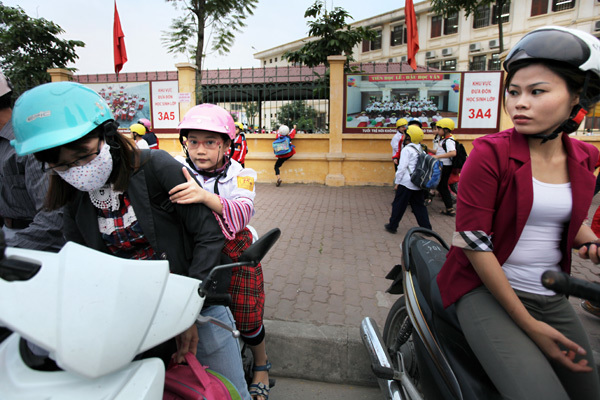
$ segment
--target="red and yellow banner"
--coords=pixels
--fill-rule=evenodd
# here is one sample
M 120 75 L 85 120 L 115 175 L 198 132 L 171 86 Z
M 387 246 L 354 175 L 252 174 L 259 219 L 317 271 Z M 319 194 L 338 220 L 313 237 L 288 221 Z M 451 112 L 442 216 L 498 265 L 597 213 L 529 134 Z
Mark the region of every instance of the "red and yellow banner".
M 443 74 L 439 73 L 428 73 L 424 74 L 387 74 L 369 75 L 367 79 L 371 82 L 379 82 L 402 81 L 418 81 L 439 80 L 443 80 Z

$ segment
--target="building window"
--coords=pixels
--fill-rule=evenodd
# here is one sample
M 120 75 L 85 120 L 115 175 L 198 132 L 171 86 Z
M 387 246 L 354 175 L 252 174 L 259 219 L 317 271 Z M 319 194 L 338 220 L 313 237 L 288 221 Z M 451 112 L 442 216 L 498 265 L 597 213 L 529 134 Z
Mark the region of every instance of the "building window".
M 431 38 L 440 37 L 442 34 L 447 35 L 454 34 L 458 32 L 458 12 L 445 18 L 442 16 L 432 16 L 431 34 Z
M 274 61 L 271 59 L 270 58 L 269 63 L 272 63 Z
M 372 51 L 381 49 L 382 45 L 382 32 L 381 30 L 377 30 L 375 39 L 372 40 L 370 44 L 370 50 Z
M 376 37 L 372 41 L 364 40 L 363 39 L 362 49 L 362 53 L 366 52 L 381 49 L 382 45 L 382 33 L 381 29 L 375 31 Z
M 552 11 L 554 12 L 572 9 L 575 7 L 575 0 L 552 0 Z
M 408 43 L 407 42 L 407 31 L 405 26 L 403 25 L 397 25 L 392 28 L 390 41 L 391 45 L 392 46 L 396 46 L 400 45 Z
M 469 70 L 472 71 L 478 71 L 485 70 L 486 64 L 486 57 L 485 55 L 481 55 L 479 56 L 474 56 L 472 60 L 469 65 Z
M 458 13 L 456 13 L 444 19 L 444 35 L 448 35 L 457 33 L 458 31 Z
M 532 16 L 547 14 L 549 11 L 549 5 L 552 12 L 557 12 L 575 8 L 575 0 L 532 0 L 531 15 Z
M 477 8 L 474 14 L 473 23 L 473 28 L 475 29 L 485 27 L 490 25 L 490 18 L 491 14 L 489 5 L 482 5 Z
M 491 59 L 488 60 L 488 70 L 501 70 L 501 61 L 499 53 L 493 53 Z
M 430 61 L 432 62 L 427 62 L 427 67 L 437 69 L 439 70 L 440 68 L 440 62 L 438 61 Z
M 501 15 L 498 15 L 497 7 L 493 6 L 492 7 L 492 23 L 497 25 L 499 17 L 501 18 L 502 23 L 506 23 L 509 22 L 510 10 L 510 1 L 509 1 L 504 4 L 503 4 L 501 12 L 499 14 Z
M 431 38 L 440 37 L 442 34 L 442 29 L 443 17 L 441 16 L 433 16 L 432 18 L 431 33 Z
M 444 71 L 455 71 L 456 69 L 457 61 L 456 59 L 452 59 L 450 60 L 443 60 L 441 66 L 441 70 Z
M 276 62 L 277 62 L 278 58 L 277 57 L 273 60 Z

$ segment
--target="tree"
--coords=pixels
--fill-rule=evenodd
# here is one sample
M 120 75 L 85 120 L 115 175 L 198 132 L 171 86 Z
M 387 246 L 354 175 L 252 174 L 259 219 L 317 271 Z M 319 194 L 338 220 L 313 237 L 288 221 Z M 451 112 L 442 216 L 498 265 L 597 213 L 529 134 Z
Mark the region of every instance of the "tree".
M 254 129 L 255 125 L 255 120 L 259 110 L 258 103 L 254 101 L 250 101 L 252 102 L 244 102 L 242 105 L 245 110 L 246 116 L 248 120 L 248 124 L 250 125 L 250 129 Z
M 4 6 L 0 1 L 0 66 L 5 74 L 10 78 L 13 85 L 13 98 L 17 98 L 21 93 L 31 88 L 50 81 L 51 77 L 46 70 L 50 68 L 65 68 L 66 64 L 74 61 L 79 58 L 76 53 L 76 47 L 85 47 L 83 41 L 59 39 L 57 35 L 64 33 L 63 29 L 56 24 L 43 18 L 31 18 L 19 7 Z M 73 72 L 76 68 L 67 68 Z
M 343 8 L 337 7 L 330 11 L 326 11 L 324 1 L 318 0 L 305 11 L 304 18 L 315 18 L 315 20 L 308 23 L 310 36 L 319 39 L 307 41 L 299 50 L 284 53 L 283 57 L 293 63 L 300 63 L 309 67 L 314 67 L 323 64 L 327 65 L 327 57 L 331 55 L 346 55 L 346 66 L 348 70 L 350 62 L 354 61 L 353 54 L 353 47 L 364 40 L 373 40 L 376 34 L 374 30 L 367 27 L 352 28 L 345 20 L 352 17 Z
M 296 100 L 282 106 L 278 112 L 278 120 L 280 124 L 284 124 L 290 127 L 290 129 L 295 125 L 297 125 L 297 129 L 308 132 L 313 132 L 315 127 L 315 120 L 317 116 L 317 112 L 313 107 L 307 106 L 305 102 L 301 100 Z
M 169 53 L 180 53 L 192 56 L 198 70 L 196 87 L 200 88 L 201 75 L 204 52 L 205 30 L 210 28 L 214 36 L 212 42 L 211 49 L 222 55 L 228 53 L 235 40 L 235 32 L 241 32 L 242 28 L 246 26 L 244 22 L 253 12 L 259 0 L 165 0 L 176 6 L 181 5 L 185 12 L 183 16 L 173 19 L 169 32 L 163 32 L 162 41 Z M 197 95 L 197 101 L 200 102 L 201 97 Z
M 432 11 L 440 15 L 447 16 L 457 13 L 461 10 L 464 10 L 466 18 L 467 17 L 472 14 L 477 15 L 479 7 L 493 5 L 495 13 L 498 19 L 496 22 L 498 26 L 499 48 L 499 53 L 504 52 L 503 29 L 503 24 L 501 23 L 501 12 L 504 5 L 510 3 L 510 0 L 431 0 Z

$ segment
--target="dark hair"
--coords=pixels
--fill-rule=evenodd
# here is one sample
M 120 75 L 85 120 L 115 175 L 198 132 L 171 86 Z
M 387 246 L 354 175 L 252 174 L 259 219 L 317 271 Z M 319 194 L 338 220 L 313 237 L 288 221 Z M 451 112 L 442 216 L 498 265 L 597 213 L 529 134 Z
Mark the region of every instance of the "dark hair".
M 412 125 L 416 125 L 420 127 L 421 129 L 422 127 L 422 123 L 418 120 L 412 119 L 414 120 L 410 120 L 407 125 L 408 126 Z
M 12 108 L 12 91 L 9 91 L 9 92 L 1 96 L 0 97 L 0 110 L 11 108 Z
M 580 95 L 583 88 L 586 76 L 586 73 L 569 64 L 550 60 L 540 59 L 526 59 L 522 61 L 517 61 L 512 64 L 510 69 L 507 73 L 505 81 L 505 88 L 508 88 L 517 71 L 525 67 L 532 65 L 542 65 L 549 69 L 564 80 L 568 90 L 571 95 Z M 594 78 L 589 81 L 586 97 L 591 98 L 600 94 L 600 80 Z M 502 95 L 505 101 L 505 91 Z
M 136 167 L 135 162 L 137 157 L 139 160 L 139 151 L 135 145 L 117 131 L 117 125 L 114 121 L 110 120 L 96 128 L 81 138 L 69 143 L 35 153 L 33 154 L 41 163 L 56 163 L 59 159 L 61 148 L 76 150 L 80 149 L 91 140 L 97 138 L 104 139 L 106 143 L 110 146 L 110 151 L 113 162 L 113 169 L 108 181 L 113 184 L 115 190 L 120 191 L 124 191 L 127 189 L 130 177 Z M 78 190 L 63 180 L 60 176 L 54 174 L 50 176 L 50 183 L 46 199 L 46 208 L 53 210 L 57 209 L 63 206 L 73 199 Z

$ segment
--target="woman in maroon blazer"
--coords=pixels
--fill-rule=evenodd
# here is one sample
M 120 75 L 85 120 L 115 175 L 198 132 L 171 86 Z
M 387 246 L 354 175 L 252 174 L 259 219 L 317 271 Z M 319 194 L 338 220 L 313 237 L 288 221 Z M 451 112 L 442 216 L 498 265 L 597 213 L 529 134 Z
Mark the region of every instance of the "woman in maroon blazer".
M 600 388 L 588 338 L 568 300 L 541 286 L 541 274 L 548 269 L 570 271 L 572 249 L 588 242 L 600 242 L 591 229 L 583 224 L 592 200 L 595 181 L 593 173 L 598 154 L 597 148 L 567 136 L 577 129 L 586 112 L 600 98 L 600 49 L 597 38 L 580 31 L 557 27 L 545 27 L 527 34 L 511 51 L 503 65 L 507 72 L 505 106 L 515 128 L 478 139 L 462 172 L 457 205 L 456 229 L 449 254 L 437 280 L 445 307 L 455 303 L 462 329 L 473 351 L 503 397 L 514 399 L 549 398 L 556 399 L 600 398 Z M 599 245 L 589 245 L 580 250 L 581 256 L 600 264 Z

